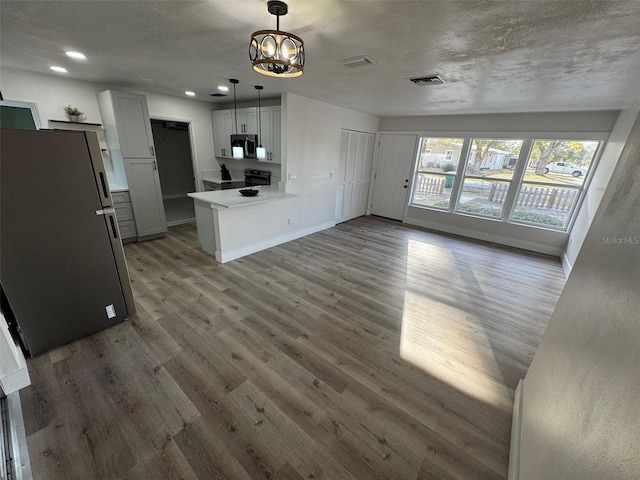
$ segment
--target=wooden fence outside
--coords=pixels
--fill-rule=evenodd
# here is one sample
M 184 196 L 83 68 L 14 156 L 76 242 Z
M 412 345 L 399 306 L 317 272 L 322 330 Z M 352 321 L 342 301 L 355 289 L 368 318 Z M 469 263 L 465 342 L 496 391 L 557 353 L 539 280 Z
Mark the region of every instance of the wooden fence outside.
M 415 188 L 415 193 L 426 194 L 433 194 L 438 195 L 444 193 L 445 183 L 445 178 L 426 177 L 422 175 L 418 175 Z
M 524 186 L 520 192 L 517 201 L 517 205 L 544 208 L 560 211 L 567 211 L 571 209 L 578 193 L 577 189 L 534 186 Z M 492 183 L 489 195 L 489 201 L 499 203 L 503 203 L 506 197 L 509 185 L 501 183 Z

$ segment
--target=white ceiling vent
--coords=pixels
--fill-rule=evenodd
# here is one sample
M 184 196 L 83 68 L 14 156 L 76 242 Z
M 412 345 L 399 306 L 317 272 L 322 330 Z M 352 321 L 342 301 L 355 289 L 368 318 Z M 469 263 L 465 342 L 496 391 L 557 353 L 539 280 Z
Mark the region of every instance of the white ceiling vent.
M 431 75 L 420 77 L 409 78 L 409 80 L 417 85 L 427 85 L 444 84 L 445 82 L 441 75 L 435 74 L 437 75 Z
M 357 56 L 359 57 L 354 57 L 341 60 L 339 62 L 346 66 L 351 67 L 356 67 L 376 63 L 373 59 L 367 56 Z

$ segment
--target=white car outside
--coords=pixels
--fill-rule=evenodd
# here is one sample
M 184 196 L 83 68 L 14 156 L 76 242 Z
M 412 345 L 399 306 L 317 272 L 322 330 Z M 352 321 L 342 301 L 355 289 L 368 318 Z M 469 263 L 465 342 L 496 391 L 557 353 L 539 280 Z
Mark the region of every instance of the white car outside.
M 587 173 L 587 169 L 574 165 L 570 163 L 562 162 L 554 162 L 548 164 L 545 170 L 545 173 L 554 173 L 566 175 L 571 175 L 574 177 L 579 177 L 584 175 Z

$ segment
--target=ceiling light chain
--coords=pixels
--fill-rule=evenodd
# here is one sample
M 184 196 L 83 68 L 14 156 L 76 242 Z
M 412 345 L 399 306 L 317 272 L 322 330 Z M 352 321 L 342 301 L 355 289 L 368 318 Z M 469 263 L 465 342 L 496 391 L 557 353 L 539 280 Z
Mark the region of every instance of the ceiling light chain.
M 305 60 L 304 43 L 301 38 L 288 32 L 280 31 L 279 26 L 279 17 L 288 14 L 288 7 L 285 2 L 277 0 L 269 0 L 267 4 L 269 13 L 277 17 L 276 30 L 262 30 L 252 33 L 249 49 L 249 56 L 254 70 L 265 75 L 288 78 L 299 76 L 303 74 Z

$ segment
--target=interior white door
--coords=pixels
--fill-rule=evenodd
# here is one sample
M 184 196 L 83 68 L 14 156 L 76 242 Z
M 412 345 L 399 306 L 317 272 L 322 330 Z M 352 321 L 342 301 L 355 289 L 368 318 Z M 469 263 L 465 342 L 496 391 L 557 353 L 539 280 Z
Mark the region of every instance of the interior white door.
M 408 199 L 411 171 L 416 151 L 417 135 L 383 134 L 380 138 L 377 167 L 374 181 L 372 214 L 396 220 L 402 220 L 404 212 Z

